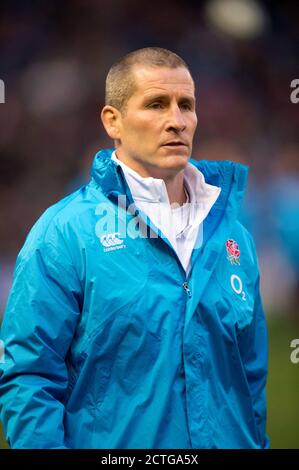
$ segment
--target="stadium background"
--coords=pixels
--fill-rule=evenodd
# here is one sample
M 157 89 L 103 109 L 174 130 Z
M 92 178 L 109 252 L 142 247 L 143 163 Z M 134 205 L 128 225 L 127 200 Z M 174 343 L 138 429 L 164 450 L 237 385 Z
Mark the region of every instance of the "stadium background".
M 299 364 L 292 364 L 290 342 L 299 335 L 299 105 L 291 102 L 291 81 L 299 76 L 299 4 L 295 2 L 279 2 L 244 0 L 185 1 L 85 0 L 18 1 L 1 1 L 0 14 L 0 78 L 5 82 L 5 104 L 0 104 L 0 318 L 3 314 L 11 281 L 16 256 L 32 224 L 47 207 L 88 180 L 88 171 L 95 150 L 111 145 L 100 124 L 99 111 L 104 99 L 104 78 L 112 62 L 129 51 L 146 46 L 166 47 L 179 53 L 189 64 L 196 82 L 199 124 L 193 154 L 198 159 L 229 159 L 246 163 L 251 167 L 248 189 L 241 216 L 256 238 L 262 276 L 262 289 L 269 330 L 268 428 L 272 448 L 299 448 Z M 0 447 L 6 446 L 2 437 Z

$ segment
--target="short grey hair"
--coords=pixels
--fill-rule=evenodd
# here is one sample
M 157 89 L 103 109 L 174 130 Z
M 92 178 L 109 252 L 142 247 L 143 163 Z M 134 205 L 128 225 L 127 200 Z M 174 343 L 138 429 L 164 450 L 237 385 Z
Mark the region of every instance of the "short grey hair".
M 173 52 L 163 48 L 157 47 L 146 47 L 129 53 L 112 65 L 106 78 L 105 97 L 105 104 L 114 107 L 123 113 L 125 112 L 127 103 L 129 99 L 133 94 L 136 88 L 133 70 L 134 65 L 146 65 L 154 67 L 165 67 L 172 68 L 185 67 L 189 72 L 192 79 L 192 75 L 186 63 L 180 56 Z

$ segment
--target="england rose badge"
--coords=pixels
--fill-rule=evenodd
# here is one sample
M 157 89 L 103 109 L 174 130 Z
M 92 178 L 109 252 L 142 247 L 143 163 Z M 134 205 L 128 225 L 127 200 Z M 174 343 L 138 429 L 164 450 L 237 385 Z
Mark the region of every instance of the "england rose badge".
M 228 239 L 226 242 L 227 259 L 229 260 L 232 265 L 240 265 L 240 250 L 238 244 L 232 239 Z

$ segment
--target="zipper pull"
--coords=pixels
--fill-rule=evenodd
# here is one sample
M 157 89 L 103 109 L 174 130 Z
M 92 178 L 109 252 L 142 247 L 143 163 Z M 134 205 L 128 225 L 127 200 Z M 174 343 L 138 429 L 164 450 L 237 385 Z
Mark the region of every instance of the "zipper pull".
M 182 285 L 185 291 L 189 297 L 190 299 L 192 296 L 192 294 L 190 288 L 189 290 L 189 286 L 187 282 L 184 282 L 183 285 Z

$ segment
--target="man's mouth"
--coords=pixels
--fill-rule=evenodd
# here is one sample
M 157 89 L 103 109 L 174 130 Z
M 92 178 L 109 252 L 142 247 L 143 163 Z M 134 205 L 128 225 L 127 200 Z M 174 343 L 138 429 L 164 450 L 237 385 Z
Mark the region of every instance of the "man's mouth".
M 169 142 L 168 142 L 162 145 L 162 146 L 173 147 L 184 147 L 187 145 L 184 142 L 180 141 L 171 141 Z

